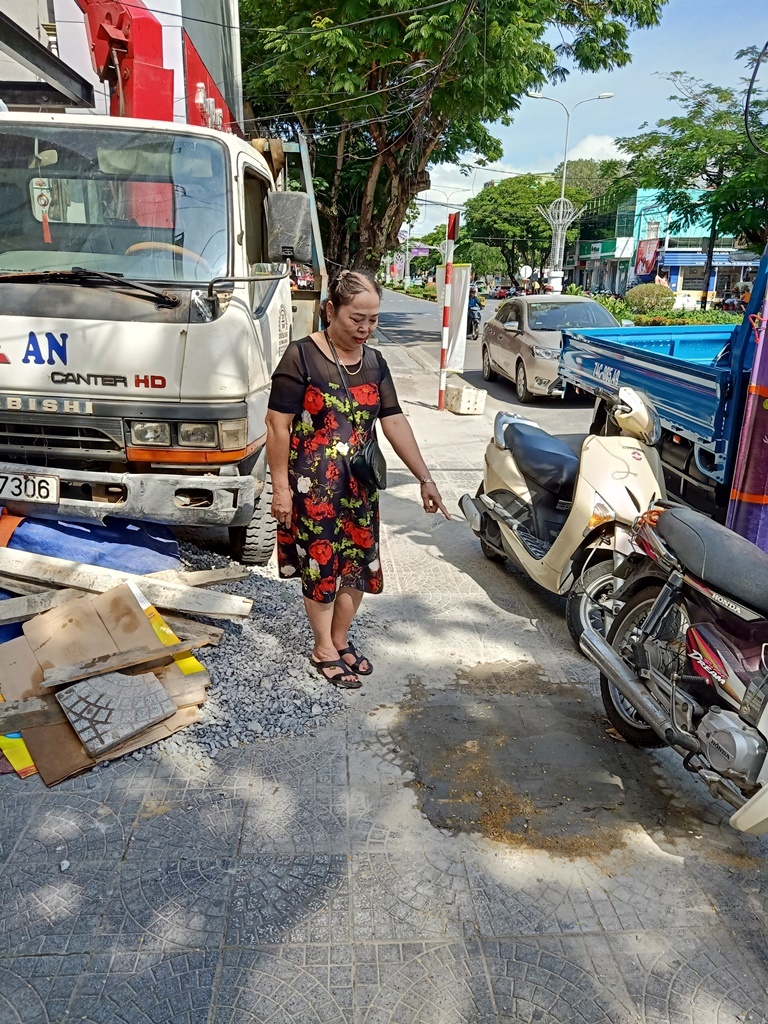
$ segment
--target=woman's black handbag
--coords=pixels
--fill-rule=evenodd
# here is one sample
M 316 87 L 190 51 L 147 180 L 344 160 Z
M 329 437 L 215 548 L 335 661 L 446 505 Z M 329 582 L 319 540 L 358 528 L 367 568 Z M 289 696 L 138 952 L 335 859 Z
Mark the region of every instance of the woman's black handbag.
M 371 430 L 371 435 L 362 447 L 350 457 L 350 467 L 355 477 L 368 490 L 384 490 L 387 486 L 387 470 L 385 458 L 378 443 L 374 424 Z M 325 337 L 334 358 L 351 407 L 355 403 L 347 383 L 346 375 L 339 360 L 335 349 L 326 330 Z

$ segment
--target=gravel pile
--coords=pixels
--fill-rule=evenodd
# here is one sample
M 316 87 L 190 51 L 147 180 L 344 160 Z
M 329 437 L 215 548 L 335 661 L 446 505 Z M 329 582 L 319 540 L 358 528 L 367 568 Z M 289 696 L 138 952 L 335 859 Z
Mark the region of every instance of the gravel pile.
M 272 568 L 251 567 L 248 579 L 216 588 L 253 599 L 253 610 L 250 619 L 230 622 L 217 620 L 214 624 L 226 630 L 218 647 L 203 648 L 199 655 L 212 679 L 207 702 L 201 710 L 201 723 L 183 730 L 168 739 L 130 755 L 139 760 L 144 756 L 157 757 L 160 751 L 201 762 L 214 757 L 224 748 L 278 736 L 312 734 L 316 728 L 347 706 L 343 692 L 324 682 L 308 663 L 312 637 L 304 613 L 300 587 L 279 580 Z M 182 567 L 189 570 L 224 567 L 232 564 L 229 557 L 188 543 L 181 543 Z M 356 624 L 355 642 L 361 644 L 361 627 Z

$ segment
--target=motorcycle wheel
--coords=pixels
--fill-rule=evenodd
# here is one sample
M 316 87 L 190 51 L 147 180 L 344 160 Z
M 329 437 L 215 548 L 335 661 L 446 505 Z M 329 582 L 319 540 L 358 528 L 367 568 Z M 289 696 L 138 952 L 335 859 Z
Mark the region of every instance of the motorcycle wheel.
M 477 340 L 479 336 L 479 325 L 476 320 L 472 325 L 471 336 L 471 340 Z
M 600 683 L 601 695 L 608 720 L 620 735 L 632 745 L 645 748 L 660 748 L 666 745 L 653 729 L 648 725 L 615 686 L 601 673 Z M 607 638 L 612 647 L 620 653 L 623 647 L 631 641 L 632 633 L 640 627 L 645 620 L 661 589 L 661 585 L 653 584 L 634 594 L 619 612 L 615 618 Z
M 615 587 L 612 560 L 608 559 L 589 566 L 576 582 L 568 594 L 566 606 L 566 624 L 576 647 L 580 649 L 579 642 L 584 630 L 588 627 L 595 629 L 599 634 L 604 634 L 604 623 L 601 603 L 611 598 Z

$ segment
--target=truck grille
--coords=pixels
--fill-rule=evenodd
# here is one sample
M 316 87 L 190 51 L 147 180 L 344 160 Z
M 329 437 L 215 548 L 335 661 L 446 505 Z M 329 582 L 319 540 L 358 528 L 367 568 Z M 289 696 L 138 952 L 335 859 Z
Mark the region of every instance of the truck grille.
M 55 465 L 64 461 L 94 460 L 104 462 L 126 462 L 122 420 L 118 419 L 89 416 L 32 414 L 20 415 L 5 413 L 0 416 L 0 460 L 20 461 L 30 465 Z

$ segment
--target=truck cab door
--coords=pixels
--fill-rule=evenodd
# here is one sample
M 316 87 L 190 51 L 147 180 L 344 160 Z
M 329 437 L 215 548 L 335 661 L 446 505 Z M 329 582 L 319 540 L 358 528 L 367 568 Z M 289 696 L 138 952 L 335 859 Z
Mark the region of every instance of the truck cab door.
M 245 158 L 241 158 L 240 173 L 243 223 L 242 240 L 244 263 L 243 276 L 265 275 L 265 280 L 250 282 L 247 289 L 249 309 L 253 322 L 255 340 L 261 340 L 260 350 L 256 357 L 263 362 L 263 376 L 270 378 L 291 338 L 290 284 L 287 278 L 279 279 L 285 273 L 285 265 L 269 263 L 265 200 L 271 185 L 265 178 L 262 170 Z

